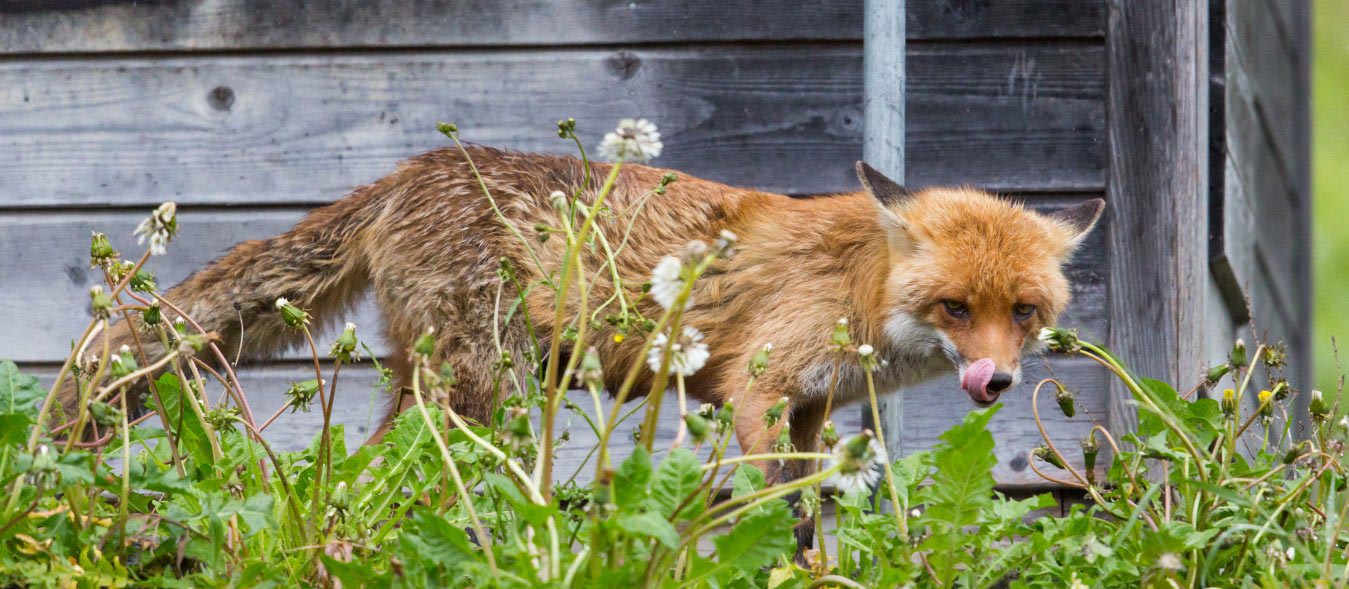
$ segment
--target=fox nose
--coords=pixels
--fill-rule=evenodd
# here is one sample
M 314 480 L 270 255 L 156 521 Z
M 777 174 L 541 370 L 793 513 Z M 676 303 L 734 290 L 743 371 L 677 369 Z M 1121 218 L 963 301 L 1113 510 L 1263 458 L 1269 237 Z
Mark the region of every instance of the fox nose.
M 1013 379 L 1011 375 L 1006 373 L 997 372 L 990 379 L 986 387 L 987 390 L 992 393 L 1001 393 L 1010 387 L 1013 383 Z

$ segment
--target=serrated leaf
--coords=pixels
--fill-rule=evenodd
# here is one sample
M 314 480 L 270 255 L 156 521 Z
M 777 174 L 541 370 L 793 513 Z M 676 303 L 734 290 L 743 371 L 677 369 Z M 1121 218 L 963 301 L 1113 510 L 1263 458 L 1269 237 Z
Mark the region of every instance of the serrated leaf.
M 626 460 L 619 467 L 614 477 L 613 484 L 613 490 L 615 503 L 620 509 L 629 510 L 634 510 L 640 507 L 646 500 L 650 492 L 650 485 L 653 473 L 651 459 L 644 447 L 638 446 Z
M 701 464 L 696 455 L 684 448 L 679 448 L 672 451 L 659 465 L 654 475 L 651 487 L 651 503 L 656 512 L 667 518 L 671 517 L 675 509 L 700 488 L 702 481 L 702 473 Z M 681 511 L 677 520 L 689 519 L 702 511 L 706 502 L 701 496 L 688 501 Z
M 156 382 L 156 389 L 164 406 L 166 414 L 162 420 L 177 442 L 178 448 L 198 465 L 210 465 L 213 461 L 211 445 L 201 421 L 183 398 L 183 389 L 177 375 L 171 373 L 162 375 Z
M 991 505 L 994 485 L 992 470 L 996 463 L 993 437 L 987 430 L 987 423 L 1002 405 L 996 405 L 989 409 L 970 412 L 961 423 L 940 436 L 942 442 L 933 452 L 933 462 L 937 470 L 932 474 L 932 485 L 924 489 L 923 502 L 928 505 L 919 521 L 931 528 L 932 534 L 923 542 L 923 547 L 931 552 L 928 561 L 943 584 L 950 587 L 960 561 L 967 556 L 966 547 L 969 540 L 963 532 L 963 528 L 977 524 L 982 511 Z
M 774 562 L 778 558 L 787 554 L 796 547 L 793 527 L 797 521 L 784 501 L 770 501 L 762 509 L 740 519 L 728 533 L 713 538 L 716 560 L 708 569 L 696 572 L 696 577 L 703 578 L 714 575 L 719 576 L 728 571 L 743 574 L 755 571 Z
M 7 445 L 19 445 L 26 441 L 30 427 L 33 423 L 32 419 L 25 413 L 1 413 L 0 418 L 0 446 Z
M 38 410 L 37 403 L 45 398 L 47 391 L 43 390 L 39 381 L 36 377 L 22 373 L 14 362 L 8 360 L 0 361 L 0 413 L 21 413 L 35 417 Z
M 674 526 L 662 515 L 652 512 L 647 512 L 640 514 L 630 514 L 619 516 L 615 523 L 619 529 L 629 534 L 641 537 L 654 539 L 670 549 L 677 549 L 679 542 L 679 535 Z

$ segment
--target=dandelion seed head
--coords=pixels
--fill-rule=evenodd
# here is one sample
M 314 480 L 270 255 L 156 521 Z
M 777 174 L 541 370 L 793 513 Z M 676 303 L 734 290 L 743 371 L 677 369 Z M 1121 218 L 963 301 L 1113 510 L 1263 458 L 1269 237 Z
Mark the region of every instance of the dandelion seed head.
M 674 305 L 680 293 L 684 290 L 685 284 L 683 277 L 683 265 L 677 257 L 667 256 L 660 260 L 652 272 L 650 294 L 662 307 L 668 310 Z M 690 294 L 685 303 L 685 310 L 693 305 L 693 298 Z
M 660 155 L 663 147 L 657 127 L 646 119 L 635 119 L 627 118 L 621 120 L 615 130 L 605 135 L 600 147 L 601 154 L 611 162 L 645 162 Z
M 671 354 L 669 364 L 670 373 L 689 377 L 703 367 L 710 356 L 709 348 L 703 341 L 703 333 L 691 326 L 685 326 L 680 337 L 676 342 L 671 342 L 665 333 L 658 334 L 653 341 L 652 346 L 648 353 L 648 366 L 654 372 L 659 372 L 667 347 Z

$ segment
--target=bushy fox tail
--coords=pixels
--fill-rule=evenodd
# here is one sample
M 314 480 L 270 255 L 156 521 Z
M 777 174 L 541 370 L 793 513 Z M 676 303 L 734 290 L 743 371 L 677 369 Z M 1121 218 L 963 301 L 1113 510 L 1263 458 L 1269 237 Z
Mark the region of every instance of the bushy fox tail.
M 363 243 L 378 215 L 382 182 L 360 188 L 347 198 L 309 213 L 292 229 L 276 237 L 239 243 L 229 252 L 163 295 L 162 320 L 170 326 L 182 313 L 214 337 L 217 346 L 231 362 L 237 352 L 250 359 L 270 358 L 304 341 L 303 331 L 286 326 L 275 304 L 281 296 L 307 311 L 318 321 L 339 317 L 368 283 L 369 263 Z M 145 353 L 132 352 L 142 367 L 162 359 L 166 353 L 157 333 L 147 327 L 137 313 L 130 320 L 113 323 L 88 346 L 88 351 L 102 350 L 105 337 L 114 355 L 124 344 Z M 67 421 L 78 414 L 81 394 L 68 378 L 57 395 Z M 134 384 L 128 401 L 139 414 L 138 402 L 148 385 L 144 378 Z M 206 349 L 198 356 L 214 366 L 219 360 Z M 189 332 L 196 332 L 189 321 Z

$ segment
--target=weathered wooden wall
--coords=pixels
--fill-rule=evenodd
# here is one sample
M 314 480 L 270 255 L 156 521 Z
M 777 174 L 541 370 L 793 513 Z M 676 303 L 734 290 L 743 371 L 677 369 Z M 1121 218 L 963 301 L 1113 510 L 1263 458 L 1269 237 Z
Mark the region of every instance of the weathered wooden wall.
M 280 232 L 312 206 L 338 199 L 353 186 L 386 174 L 399 159 L 445 144 L 433 128 L 436 120 L 456 121 L 471 141 L 525 150 L 567 152 L 552 130 L 555 119 L 574 115 L 591 146 L 618 117 L 644 115 L 660 124 L 668 151 L 655 163 L 721 181 L 802 195 L 857 189 L 851 163 L 862 155 L 861 1 L 799 2 L 794 0 L 584 1 L 508 0 L 188 1 L 13 0 L 0 5 L 0 317 L 0 356 L 49 370 L 79 330 L 91 275 L 85 257 L 89 230 L 106 231 L 124 250 L 132 250 L 131 229 L 150 207 L 166 199 L 181 204 L 182 238 L 155 266 L 166 284 L 179 280 L 236 242 Z M 1104 0 L 908 0 L 907 179 L 911 186 L 948 183 L 987 186 L 1049 209 L 1105 194 Z M 1099 230 L 1071 266 L 1076 302 L 1064 320 L 1092 337 L 1107 338 L 1107 239 Z M 928 447 L 971 406 L 951 378 L 905 394 L 905 449 Z M 1000 480 L 1007 486 L 1039 486 L 1023 457 L 1038 442 L 1025 389 L 1010 396 L 996 421 Z M 1081 389 L 1083 410 L 1075 420 L 1051 419 L 1050 427 L 1067 444 L 1107 417 L 1105 383 L 1100 372 L 1081 364 L 1053 359 L 1054 371 Z M 291 359 L 247 373 L 249 391 L 271 400 L 304 371 Z M 353 398 L 349 436 L 365 421 L 367 390 L 355 374 L 343 387 Z M 286 428 L 297 437 L 306 422 L 299 416 Z M 377 321 L 367 309 L 356 313 L 362 326 Z M 1032 367 L 1027 377 L 1045 376 L 1048 369 Z
M 1216 329 L 1241 334 L 1251 341 L 1286 341 L 1290 347 L 1290 380 L 1310 385 L 1311 347 L 1310 130 L 1310 2 L 1270 0 L 1214 0 L 1210 38 L 1211 48 L 1210 127 L 1214 143 L 1209 154 L 1224 154 L 1210 161 L 1210 252 L 1216 289 L 1228 314 L 1215 319 Z

